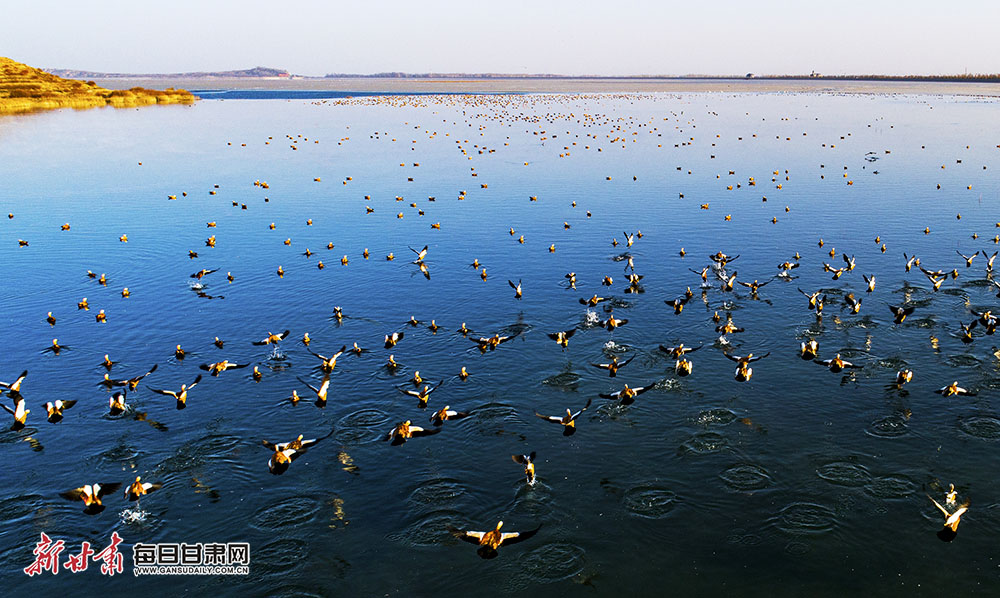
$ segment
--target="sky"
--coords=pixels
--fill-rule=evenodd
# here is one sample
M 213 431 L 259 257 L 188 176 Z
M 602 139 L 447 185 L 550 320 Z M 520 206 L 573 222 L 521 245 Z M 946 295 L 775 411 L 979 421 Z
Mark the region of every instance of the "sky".
M 259 66 L 282 68 L 296 74 L 319 76 L 329 73 L 442 72 L 554 73 L 571 75 L 798 74 L 939 74 L 1000 72 L 1000 2 L 980 0 L 947 2 L 884 0 L 799 1 L 759 0 L 646 1 L 482 0 L 256 0 L 74 1 L 34 0 L 7 3 L 0 19 L 0 55 L 41 68 L 68 68 L 104 72 L 159 73 L 244 69 Z

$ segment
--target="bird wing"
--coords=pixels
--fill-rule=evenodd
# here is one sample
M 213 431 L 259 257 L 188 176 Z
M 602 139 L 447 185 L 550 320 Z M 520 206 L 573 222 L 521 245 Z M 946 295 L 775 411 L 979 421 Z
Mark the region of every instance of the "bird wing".
M 172 397 L 176 399 L 178 397 L 178 393 L 168 390 L 160 389 L 156 389 L 146 386 L 150 391 L 154 393 Z
M 950 513 L 941 505 L 933 498 L 928 494 L 927 496 L 932 502 L 945 516 L 947 518 L 951 517 L 951 513 Z
M 759 355 L 751 358 L 747 360 L 748 363 L 760 360 L 769 356 L 771 352 L 769 352 L 762 355 Z
M 729 359 L 735 362 L 741 362 L 742 358 L 741 356 L 734 356 L 727 353 L 723 353 L 724 356 Z M 722 326 L 716 329 L 721 330 Z
M 103 483 L 95 485 L 99 487 L 97 493 L 98 497 L 102 497 L 113 492 L 117 491 L 123 485 L 119 481 L 114 483 Z
M 416 426 L 411 425 L 410 428 L 411 436 L 417 437 L 418 436 L 426 436 L 436 434 L 440 432 L 441 428 L 430 429 L 426 429 Z
M 535 535 L 540 530 L 541 524 L 538 528 L 525 532 L 515 532 L 501 533 L 501 546 L 505 546 L 526 540 Z
M 486 532 L 474 531 L 463 531 L 458 529 L 451 525 L 447 525 L 447 528 L 452 535 L 461 540 L 478 545 L 480 541 Z
M 196 386 L 202 379 L 202 375 L 199 374 L 195 379 L 188 387 L 187 389 L 190 390 Z
M 571 415 L 571 421 L 574 420 L 585 411 L 589 408 L 592 402 L 592 399 L 588 399 L 588 400 L 584 407 L 575 413 Z
M 539 413 L 535 411 L 535 416 L 547 421 L 555 423 L 562 423 L 562 417 L 552 416 L 546 416 Z

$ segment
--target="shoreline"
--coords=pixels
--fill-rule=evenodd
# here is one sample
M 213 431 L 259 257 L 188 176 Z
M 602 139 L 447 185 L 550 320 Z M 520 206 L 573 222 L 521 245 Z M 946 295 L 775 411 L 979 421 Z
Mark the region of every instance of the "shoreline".
M 212 90 L 239 89 L 296 90 L 405 94 L 410 93 L 623 93 L 682 92 L 691 93 L 712 92 L 735 93 L 757 92 L 766 93 L 784 92 L 791 93 L 939 95 L 1000 96 L 1000 83 L 980 82 L 823 80 L 727 79 L 540 79 L 398 79 L 376 78 L 313 78 L 291 79 L 223 78 L 187 79 L 112 78 L 94 80 L 107 89 L 128 89 L 137 85 L 146 86 L 168 85 L 188 89 Z

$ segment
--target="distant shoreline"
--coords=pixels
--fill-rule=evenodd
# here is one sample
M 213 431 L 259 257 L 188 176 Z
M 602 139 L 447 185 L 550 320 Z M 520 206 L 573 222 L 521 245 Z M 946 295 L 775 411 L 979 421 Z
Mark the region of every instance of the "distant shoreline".
M 195 78 L 191 79 L 117 78 L 95 80 L 108 89 L 128 89 L 137 85 L 148 86 L 165 85 L 204 90 L 246 89 L 305 90 L 398 94 L 413 93 L 575 93 L 725 92 L 730 93 L 760 92 L 941 95 L 1000 96 L 1000 82 L 885 80 L 817 78 L 774 78 L 730 79 L 685 77 L 673 79 L 659 78 L 542 78 L 441 79 L 374 77 L 327 78 Z

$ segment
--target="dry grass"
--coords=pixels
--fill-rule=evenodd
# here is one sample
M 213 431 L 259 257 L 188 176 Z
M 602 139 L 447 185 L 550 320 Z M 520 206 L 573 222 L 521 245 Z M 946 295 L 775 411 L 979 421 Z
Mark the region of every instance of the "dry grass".
M 151 90 L 137 87 L 126 90 L 111 90 L 100 87 L 94 83 L 62 78 L 0 56 L 0 114 L 10 114 L 49 109 L 66 108 L 83 109 L 108 106 L 123 108 L 160 104 L 193 103 L 197 97 L 182 89 Z

